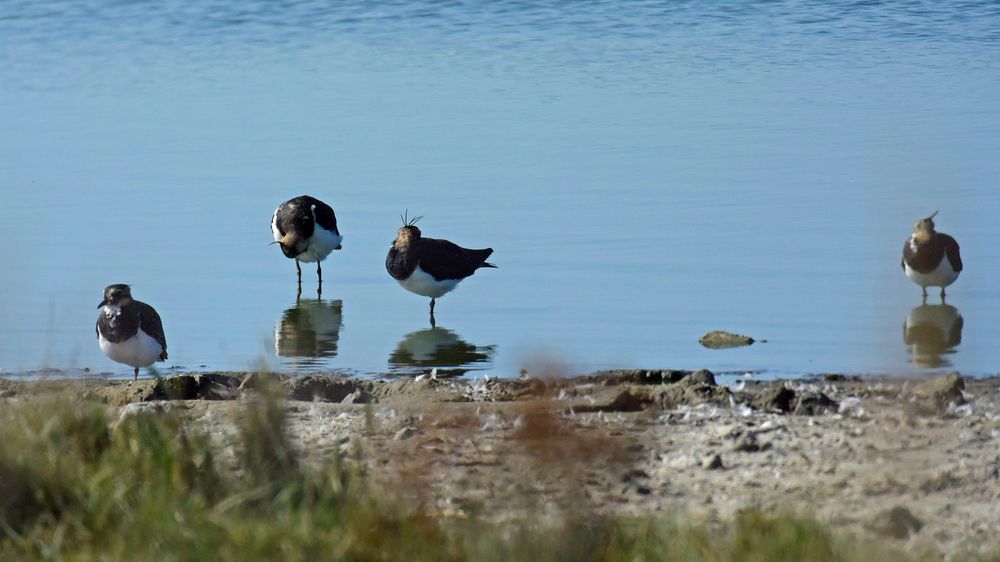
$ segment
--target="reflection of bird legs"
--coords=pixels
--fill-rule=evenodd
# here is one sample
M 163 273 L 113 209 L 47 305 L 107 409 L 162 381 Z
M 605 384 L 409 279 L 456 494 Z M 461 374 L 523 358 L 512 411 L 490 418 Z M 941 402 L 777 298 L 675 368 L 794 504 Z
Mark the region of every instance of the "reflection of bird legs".
M 436 324 L 434 314 L 435 300 L 433 297 L 430 303 L 430 323 L 432 328 L 436 327 Z
M 321 298 L 322 292 L 322 272 L 320 262 L 317 262 L 317 273 L 318 277 L 317 294 L 317 298 Z

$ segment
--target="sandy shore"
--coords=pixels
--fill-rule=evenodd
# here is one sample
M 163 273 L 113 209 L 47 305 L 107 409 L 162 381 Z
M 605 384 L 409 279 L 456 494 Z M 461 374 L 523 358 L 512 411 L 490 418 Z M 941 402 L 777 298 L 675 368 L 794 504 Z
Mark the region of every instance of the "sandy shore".
M 955 375 L 926 380 L 866 379 L 833 375 L 813 380 L 719 383 L 706 371 L 620 371 L 567 379 L 366 381 L 320 376 L 279 378 L 287 401 L 291 435 L 307 459 L 358 458 L 373 479 L 396 488 L 431 512 L 451 516 L 477 515 L 497 519 L 544 514 L 557 519 L 570 510 L 622 514 L 672 513 L 702 521 L 724 520 L 744 507 L 807 512 L 841 530 L 892 541 L 909 550 L 933 549 L 943 554 L 981 553 L 999 546 L 1000 526 L 1000 378 L 964 379 Z M 124 417 L 145 409 L 171 409 L 214 438 L 224 453 L 236 446 L 235 420 L 244 402 L 255 396 L 263 375 L 220 373 L 127 383 L 95 381 L 0 382 L 0 396 L 6 401 L 28 400 L 52 392 L 68 392 L 100 399 Z

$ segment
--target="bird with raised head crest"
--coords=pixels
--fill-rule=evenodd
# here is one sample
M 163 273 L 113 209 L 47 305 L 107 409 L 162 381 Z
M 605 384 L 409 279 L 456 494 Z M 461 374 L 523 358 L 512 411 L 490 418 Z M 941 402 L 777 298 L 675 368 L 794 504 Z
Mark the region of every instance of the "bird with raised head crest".
M 480 268 L 495 268 L 496 265 L 485 262 L 493 252 L 493 248 L 479 249 L 466 249 L 446 240 L 423 237 L 419 228 L 415 226 L 422 216 L 411 219 L 406 215 L 401 217 L 403 225 L 397 232 L 397 236 L 389 250 L 386 260 L 386 268 L 389 274 L 404 288 L 413 293 L 430 298 L 430 323 L 434 324 L 434 310 L 436 299 L 453 290 L 463 280 L 472 275 Z
M 927 287 L 941 287 L 940 295 L 943 302 L 945 295 L 945 288 L 955 282 L 963 268 L 959 245 L 953 237 L 935 230 L 934 216 L 939 212 L 935 211 L 932 215 L 916 222 L 914 226 L 914 232 L 907 240 L 903 248 L 902 267 L 907 277 L 922 288 L 923 299 L 927 298 Z

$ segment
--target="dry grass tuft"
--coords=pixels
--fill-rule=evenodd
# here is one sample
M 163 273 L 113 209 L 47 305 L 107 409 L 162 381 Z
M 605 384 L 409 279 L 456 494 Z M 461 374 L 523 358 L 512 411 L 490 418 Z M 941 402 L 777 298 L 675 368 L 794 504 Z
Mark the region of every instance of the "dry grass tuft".
M 216 560 L 220 561 L 253 560 L 602 560 L 750 561 L 793 560 L 845 561 L 904 558 L 882 547 L 839 538 L 811 519 L 749 512 L 721 525 L 686 525 L 672 518 L 608 518 L 569 509 L 559 522 L 529 520 L 499 524 L 472 517 L 449 518 L 406 506 L 397 490 L 376 486 L 340 457 L 318 467 L 302 462 L 286 433 L 284 402 L 265 390 L 243 410 L 235 466 L 217 462 L 215 445 L 204 435 L 191 430 L 173 410 L 133 409 L 125 417 L 97 402 L 60 400 L 0 401 L 0 560 Z M 622 454 L 613 440 L 581 438 L 553 407 L 522 412 L 520 428 L 510 447 L 536 459 L 533 470 L 544 471 L 582 456 L 606 455 L 610 460 Z

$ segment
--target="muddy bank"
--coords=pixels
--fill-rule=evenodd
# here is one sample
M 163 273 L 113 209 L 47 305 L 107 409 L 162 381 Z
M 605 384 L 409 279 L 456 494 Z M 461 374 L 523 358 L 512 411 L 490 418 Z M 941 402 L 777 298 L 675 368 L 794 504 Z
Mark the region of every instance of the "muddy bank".
M 841 529 L 898 542 L 905 548 L 953 554 L 996 548 L 1000 521 L 1000 378 L 966 379 L 953 375 L 926 380 L 872 379 L 834 375 L 810 380 L 718 382 L 712 372 L 660 371 L 618 371 L 565 379 L 373 381 L 320 376 L 280 377 L 229 372 L 138 382 L 65 381 L 29 382 L 0 381 L 0 395 L 6 400 L 25 400 L 55 392 L 96 398 L 125 416 L 147 409 L 177 411 L 193 426 L 208 432 L 225 452 L 236 446 L 234 419 L 244 403 L 272 384 L 287 400 L 291 435 L 307 458 L 318 460 L 340 455 L 360 459 L 372 477 L 404 493 L 430 512 L 450 516 L 478 515 L 502 520 L 540 512 L 556 519 L 569 511 L 625 514 L 680 513 L 704 521 L 724 520 L 745 507 L 804 510 Z

